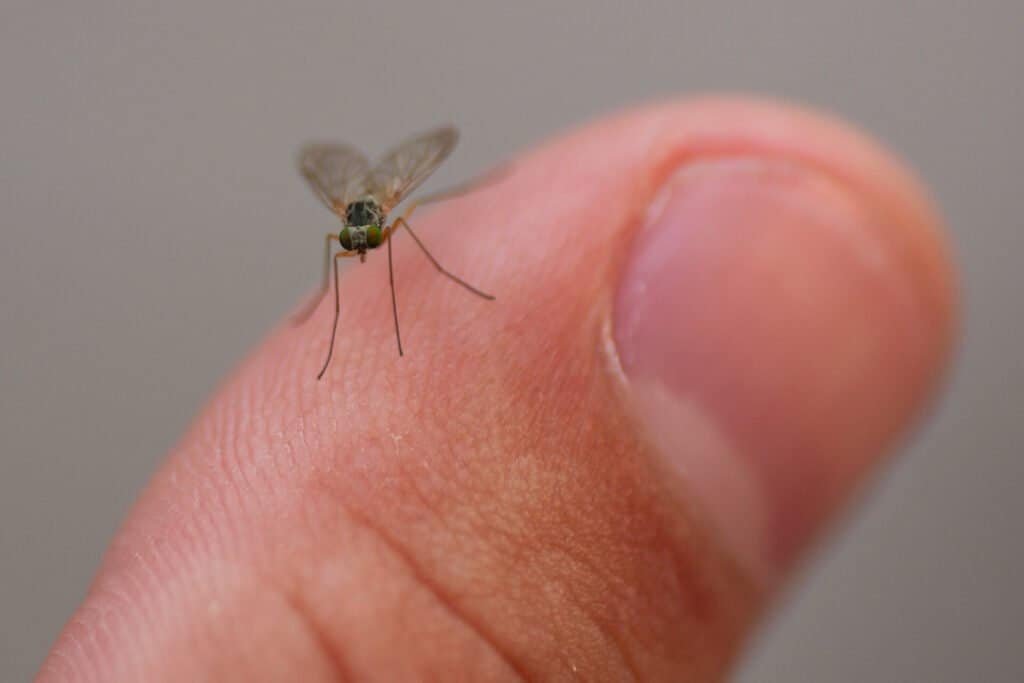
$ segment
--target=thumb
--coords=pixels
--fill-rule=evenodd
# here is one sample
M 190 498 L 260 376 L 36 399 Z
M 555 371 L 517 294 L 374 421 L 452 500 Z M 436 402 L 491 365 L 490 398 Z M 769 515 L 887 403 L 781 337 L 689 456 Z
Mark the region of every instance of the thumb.
M 953 331 L 952 277 L 932 216 L 912 179 L 872 144 L 834 122 L 773 104 L 714 100 L 657 106 L 600 122 L 522 159 L 502 181 L 417 218 L 414 229 L 445 267 L 497 296 L 495 303 L 474 298 L 438 274 L 403 232 L 394 239 L 396 283 L 406 357 L 395 355 L 385 258 L 346 272 L 334 365 L 316 382 L 334 309 L 325 303 L 302 328 L 284 328 L 272 336 L 214 399 L 142 497 L 117 538 L 86 601 L 65 630 L 46 663 L 40 680 L 503 680 L 508 679 L 705 680 L 721 678 L 766 602 L 814 537 L 926 401 L 945 362 Z

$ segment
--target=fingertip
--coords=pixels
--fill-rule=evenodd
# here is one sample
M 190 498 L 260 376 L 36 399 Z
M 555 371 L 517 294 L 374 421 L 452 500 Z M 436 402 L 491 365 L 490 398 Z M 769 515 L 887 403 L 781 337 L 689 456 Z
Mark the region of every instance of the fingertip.
M 648 168 L 654 188 L 618 275 L 615 314 L 617 352 L 628 377 L 630 400 L 640 423 L 749 572 L 771 583 L 784 573 L 892 443 L 923 410 L 944 373 L 957 326 L 955 275 L 936 214 L 912 173 L 865 136 L 828 118 L 764 101 L 714 99 L 653 110 L 656 143 L 644 147 L 661 151 Z
M 395 238 L 395 281 L 405 355 L 396 354 L 386 264 L 373 258 L 345 273 L 335 356 L 322 381 L 316 377 L 328 350 L 333 309 L 323 305 L 299 327 L 282 327 L 249 358 L 208 407 L 142 498 L 98 586 L 179 582 L 191 593 L 224 566 L 298 587 L 318 626 L 297 636 L 297 658 L 325 641 L 347 655 L 351 671 L 384 671 L 393 639 L 369 642 L 383 632 L 425 644 L 406 667 L 428 666 L 456 638 L 466 652 L 487 653 L 487 669 L 546 676 L 636 674 L 665 679 L 712 677 L 723 671 L 764 595 L 749 584 L 786 565 L 920 405 L 948 352 L 955 313 L 951 267 L 932 212 L 910 176 L 875 145 L 835 122 L 778 103 L 720 98 L 656 105 L 599 122 L 523 156 L 499 180 L 423 214 L 415 227 L 443 266 L 491 297 L 488 302 L 443 277 L 404 235 Z M 135 620 L 110 634 L 111 648 L 76 654 L 100 677 L 117 666 L 101 654 L 137 651 L 138 641 L 198 632 L 208 616 L 143 589 L 123 610 Z M 219 600 L 232 601 L 242 637 L 249 603 L 233 579 L 215 585 Z M 671 222 L 659 228 L 644 225 L 659 201 Z M 94 601 L 81 609 L 85 632 L 98 627 Z M 682 198 L 658 199 L 686 173 Z M 194 668 L 216 670 L 219 652 L 207 652 Z M 153 650 L 148 673 L 168 665 L 167 655 Z

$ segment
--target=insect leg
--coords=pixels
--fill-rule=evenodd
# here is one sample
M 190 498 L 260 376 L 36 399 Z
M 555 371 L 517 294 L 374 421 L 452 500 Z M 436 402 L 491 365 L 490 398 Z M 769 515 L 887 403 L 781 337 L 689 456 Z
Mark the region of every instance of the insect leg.
M 340 310 L 340 297 L 338 267 L 338 260 L 341 258 L 346 258 L 358 255 L 358 252 L 352 251 L 343 251 L 335 253 L 333 266 L 334 276 L 335 304 L 335 313 L 328 353 L 322 368 L 317 376 L 318 381 L 322 378 L 332 358 Z
M 392 257 L 392 241 L 390 237 L 392 230 L 389 230 L 387 236 L 389 279 L 393 311 L 393 316 L 395 328 L 398 351 L 400 356 L 404 356 L 402 347 L 397 309 L 396 293 L 394 283 L 394 275 Z
M 325 243 L 323 267 L 322 280 L 320 295 L 321 296 L 326 292 L 329 282 L 329 272 L 331 249 L 331 242 L 338 239 L 338 233 L 336 232 L 326 233 L 325 239 Z
M 465 288 L 469 291 L 485 299 L 494 300 L 494 296 L 486 293 L 474 287 L 462 279 L 443 268 L 439 262 L 433 256 L 411 228 L 404 217 L 400 217 L 394 223 L 388 235 L 389 241 L 392 233 L 400 223 L 410 234 L 416 243 L 439 272 Z
M 323 273 L 321 286 L 318 292 L 307 304 L 303 309 L 292 318 L 292 324 L 297 325 L 305 322 L 316 308 L 329 286 L 329 280 L 331 253 L 331 246 L 332 240 L 338 240 L 338 233 L 327 233 L 325 237 L 324 252 Z

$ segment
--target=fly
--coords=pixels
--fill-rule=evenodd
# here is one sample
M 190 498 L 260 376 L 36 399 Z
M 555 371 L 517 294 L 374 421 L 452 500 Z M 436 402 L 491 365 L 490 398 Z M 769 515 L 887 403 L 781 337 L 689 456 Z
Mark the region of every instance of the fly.
M 340 312 L 338 260 L 358 256 L 364 263 L 368 252 L 387 244 L 390 289 L 395 330 L 399 356 L 403 355 L 394 283 L 391 238 L 399 227 L 404 227 L 439 272 L 481 298 L 493 300 L 494 296 L 481 291 L 442 267 L 411 228 L 406 220 L 419 205 L 457 195 L 469 188 L 462 186 L 414 200 L 401 216 L 389 221 L 390 214 L 397 205 L 428 178 L 450 154 L 458 139 L 457 130 L 446 125 L 418 135 L 397 146 L 371 166 L 363 154 L 351 146 L 340 144 L 310 144 L 302 148 L 299 157 L 299 169 L 317 196 L 342 221 L 341 231 L 326 234 L 323 279 L 320 294 L 313 302 L 314 306 L 328 289 L 334 242 L 341 248 L 333 254 L 335 312 L 328 354 L 316 379 L 322 379 L 331 361 Z

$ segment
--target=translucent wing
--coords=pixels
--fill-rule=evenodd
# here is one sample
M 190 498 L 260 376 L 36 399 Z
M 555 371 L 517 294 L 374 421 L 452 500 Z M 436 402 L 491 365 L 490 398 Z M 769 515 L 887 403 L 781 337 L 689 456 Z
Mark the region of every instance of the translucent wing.
M 309 183 L 314 192 L 329 209 L 336 212 L 342 212 L 345 206 L 366 192 L 369 179 L 369 163 L 362 153 L 348 145 L 315 143 L 304 146 L 300 152 L 298 159 L 299 170 Z
M 377 162 L 370 174 L 369 186 L 382 205 L 389 210 L 423 182 L 442 162 L 451 153 L 458 139 L 458 133 L 453 127 L 445 126 L 428 131 L 408 140 L 392 150 Z

